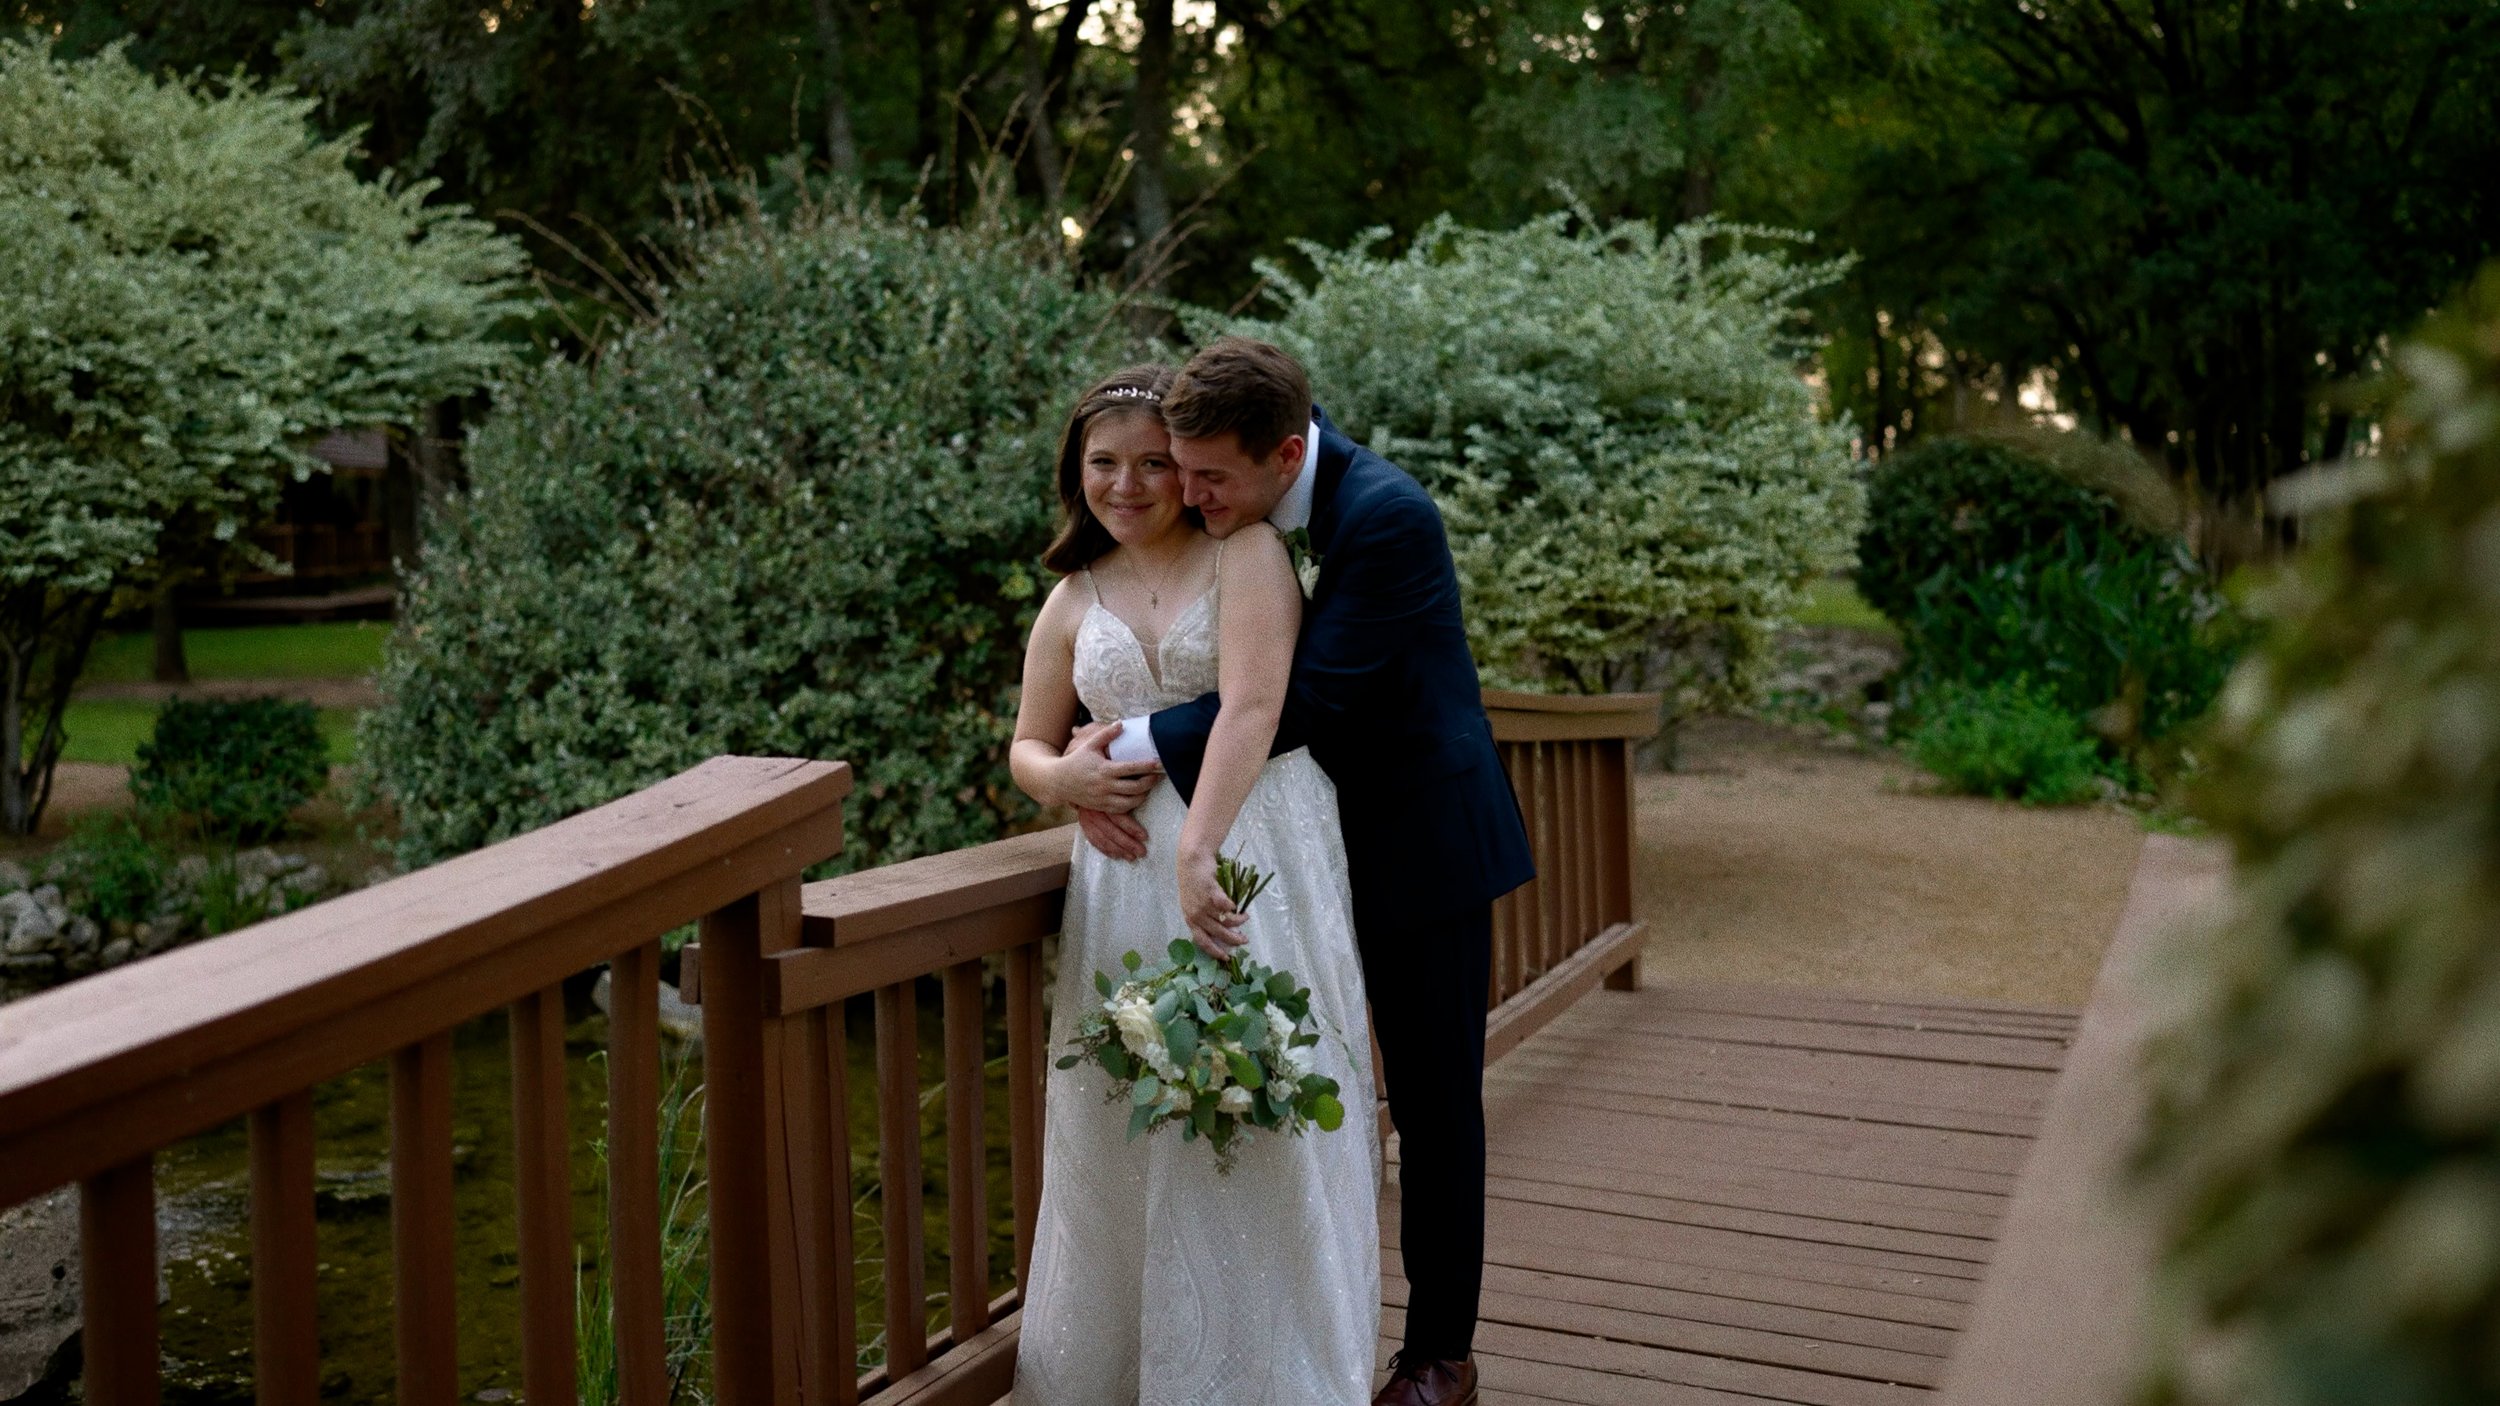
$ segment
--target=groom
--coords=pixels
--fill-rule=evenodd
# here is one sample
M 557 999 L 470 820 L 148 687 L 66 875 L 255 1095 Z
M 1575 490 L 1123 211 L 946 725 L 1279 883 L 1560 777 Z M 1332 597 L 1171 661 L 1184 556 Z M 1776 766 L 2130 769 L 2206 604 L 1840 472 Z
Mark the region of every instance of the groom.
M 1393 1122 L 1401 1137 L 1402 1254 L 1410 1290 L 1405 1342 L 1376 1406 L 1474 1406 L 1478 1394 L 1471 1352 L 1482 1272 L 1485 1158 L 1482 1094 L 1492 901 L 1533 877 L 1527 835 L 1492 739 L 1462 621 L 1458 583 L 1437 507 L 1412 477 L 1342 434 L 1314 407 L 1303 367 L 1265 342 L 1226 336 L 1206 346 L 1183 369 L 1162 402 L 1185 500 L 1218 538 L 1265 518 L 1317 564 L 1274 751 L 1308 747 L 1336 784 L 1350 873 L 1355 925 Z M 1193 795 L 1219 698 L 1210 694 L 1126 725 L 1109 750 L 1113 761 L 1158 760 L 1185 800 Z M 1142 857 L 1145 832 L 1127 815 L 1085 810 L 1079 817 L 1088 840 L 1113 857 Z M 1189 913 L 1193 928 L 1221 942 L 1229 937 L 1218 915 Z

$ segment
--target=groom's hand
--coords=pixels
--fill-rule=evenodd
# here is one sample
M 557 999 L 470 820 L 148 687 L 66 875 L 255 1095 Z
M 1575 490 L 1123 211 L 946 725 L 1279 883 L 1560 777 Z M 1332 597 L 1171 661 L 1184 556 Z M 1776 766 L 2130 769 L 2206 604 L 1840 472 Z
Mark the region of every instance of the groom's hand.
M 1144 858 L 1147 853 L 1147 831 L 1132 816 L 1079 807 L 1076 812 L 1080 829 L 1086 840 L 1107 857 L 1132 861 Z
M 1058 764 L 1060 797 L 1081 811 L 1089 810 L 1123 815 L 1139 806 L 1162 778 L 1162 768 L 1155 762 L 1113 762 L 1108 755 L 1108 748 L 1121 729 L 1117 722 L 1091 725 L 1078 729 Z
M 1216 856 L 1212 853 L 1201 856 L 1183 855 L 1178 876 L 1180 905 L 1193 942 L 1203 952 L 1218 961 L 1228 960 L 1235 949 L 1245 944 L 1248 939 L 1236 931 L 1247 916 L 1237 909 L 1218 882 Z

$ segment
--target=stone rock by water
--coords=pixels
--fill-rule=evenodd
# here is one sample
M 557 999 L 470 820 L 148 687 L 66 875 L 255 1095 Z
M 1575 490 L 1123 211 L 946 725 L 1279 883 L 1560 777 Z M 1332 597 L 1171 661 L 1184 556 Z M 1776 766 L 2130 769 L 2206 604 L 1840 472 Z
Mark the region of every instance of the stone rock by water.
M 42 951 L 51 948 L 59 936 L 65 913 L 43 903 L 39 894 L 52 890 L 39 890 L 31 893 L 23 891 L 0 896 L 0 919 L 7 922 L 6 936 L 0 942 L 8 954 L 21 955 Z
M 685 1002 L 676 988 L 663 981 L 658 984 L 658 1027 L 662 1033 L 691 1045 L 700 1045 L 702 1037 L 701 1009 Z M 592 990 L 592 1001 L 602 1013 L 610 1012 L 611 973 L 603 968 Z
M 0 1402 L 17 1398 L 42 1378 L 55 1350 L 79 1327 L 79 1224 L 77 1192 L 71 1187 L 0 1212 Z

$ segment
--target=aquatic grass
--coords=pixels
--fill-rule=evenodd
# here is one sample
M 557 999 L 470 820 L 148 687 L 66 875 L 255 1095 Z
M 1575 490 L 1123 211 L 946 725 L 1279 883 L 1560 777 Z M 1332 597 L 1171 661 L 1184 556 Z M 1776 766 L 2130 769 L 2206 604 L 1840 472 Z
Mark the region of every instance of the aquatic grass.
M 667 1406 L 683 1401 L 699 1406 L 708 1401 L 710 1319 L 708 1199 L 702 1132 L 702 1093 L 700 1053 L 683 1047 L 665 1060 L 667 1081 L 661 1097 L 658 1181 L 661 1204 L 661 1269 L 664 1357 L 669 1383 Z M 581 1406 L 610 1406 L 619 1399 L 618 1354 L 614 1330 L 614 1288 L 610 1261 L 585 1259 L 576 1292 L 577 1393 Z M 610 1158 L 605 1138 L 593 1141 L 593 1157 L 603 1185 Z M 604 1050 L 590 1057 L 604 1066 Z

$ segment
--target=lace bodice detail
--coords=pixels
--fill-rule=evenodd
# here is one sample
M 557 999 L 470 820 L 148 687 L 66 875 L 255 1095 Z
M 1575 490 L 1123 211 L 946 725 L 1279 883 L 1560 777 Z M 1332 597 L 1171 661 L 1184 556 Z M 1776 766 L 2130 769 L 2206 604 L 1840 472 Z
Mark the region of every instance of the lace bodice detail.
M 1095 595 L 1077 630 L 1073 654 L 1073 678 L 1079 698 L 1095 719 L 1106 720 L 1143 716 L 1217 690 L 1217 587 L 1213 587 L 1181 610 L 1154 648 L 1156 659 L 1149 665 L 1147 644 Z

